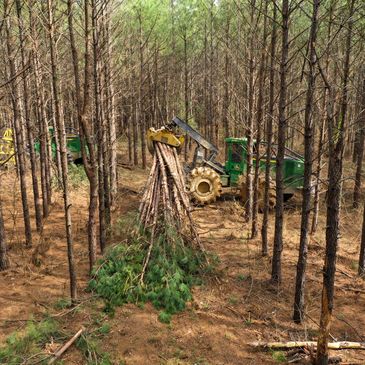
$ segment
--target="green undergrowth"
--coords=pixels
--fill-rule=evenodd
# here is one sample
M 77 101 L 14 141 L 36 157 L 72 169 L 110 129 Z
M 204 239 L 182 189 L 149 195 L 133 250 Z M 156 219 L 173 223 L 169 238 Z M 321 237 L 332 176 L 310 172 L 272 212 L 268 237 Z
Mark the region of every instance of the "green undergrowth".
M 39 322 L 29 321 L 23 329 L 13 332 L 6 340 L 4 345 L 0 345 L 0 364 L 13 365 L 25 364 L 29 365 L 42 364 L 48 364 L 51 358 L 51 353 L 46 350 L 47 344 L 54 342 L 61 344 L 70 338 L 71 334 L 67 334 L 60 330 L 60 323 L 52 319 L 48 318 Z M 104 322 L 102 323 L 94 323 L 94 328 L 84 332 L 76 342 L 75 345 L 82 354 L 84 358 L 84 364 L 91 365 L 110 365 L 114 364 L 109 353 L 102 350 L 102 345 L 111 329 L 110 323 Z M 63 359 L 58 359 L 54 364 L 64 364 Z
M 23 364 L 31 364 L 35 363 L 40 364 L 47 364 L 50 356 L 44 353 L 44 347 L 46 343 L 50 342 L 51 339 L 64 341 L 64 337 L 59 330 L 59 323 L 52 319 L 46 319 L 40 322 L 29 321 L 23 330 L 17 331 L 11 334 L 6 340 L 5 344 L 0 347 L 0 364 L 14 365 Z
M 105 334 L 98 331 L 92 334 L 82 334 L 76 343 L 76 347 L 81 351 L 86 361 L 86 365 L 113 365 L 110 355 L 106 352 L 102 350 L 100 345 L 102 341 L 100 338 L 100 334 L 105 336 Z
M 93 278 L 90 282 L 89 287 L 105 300 L 105 310 L 114 313 L 115 307 L 128 303 L 133 303 L 141 305 L 147 302 L 151 302 L 160 311 L 159 320 L 165 323 L 169 323 L 172 315 L 185 309 L 186 303 L 192 299 L 191 289 L 195 285 L 200 285 L 204 276 L 212 272 L 214 265 L 207 263 L 207 256 L 200 251 L 196 250 L 185 244 L 184 240 L 171 227 L 167 227 L 155 238 L 149 261 L 142 284 L 140 280 L 144 262 L 148 250 L 150 237 L 145 233 L 138 233 L 138 228 L 130 224 L 130 217 L 128 217 L 127 243 L 116 245 L 110 249 L 94 271 Z M 214 258 L 210 257 L 208 262 L 216 262 Z M 119 229 L 125 222 L 118 225 Z
M 282 351 L 272 351 L 272 356 L 273 360 L 279 363 L 283 363 L 287 362 L 286 356 L 284 352 Z
M 77 165 L 73 163 L 69 163 L 68 166 L 68 176 L 69 188 L 73 190 L 76 190 L 84 186 L 88 182 L 86 173 L 83 165 Z M 58 178 L 56 174 L 54 174 L 51 182 L 53 187 L 57 190 L 61 190 L 62 188 L 62 181 Z
M 68 167 L 68 175 L 69 179 L 70 187 L 74 189 L 78 189 L 79 188 L 88 182 L 87 177 L 84 166 L 82 165 L 77 165 L 69 162 Z

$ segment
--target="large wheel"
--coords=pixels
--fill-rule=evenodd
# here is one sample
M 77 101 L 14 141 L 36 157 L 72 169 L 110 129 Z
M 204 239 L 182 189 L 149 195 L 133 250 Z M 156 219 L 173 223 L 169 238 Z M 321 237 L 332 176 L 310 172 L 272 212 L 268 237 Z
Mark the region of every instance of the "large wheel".
M 215 201 L 217 197 L 221 195 L 222 191 L 222 187 L 220 177 L 217 172 L 212 169 L 208 167 L 199 167 L 192 170 L 188 178 L 188 189 L 194 202 L 201 204 L 208 204 Z
M 263 212 L 264 211 L 264 207 L 265 185 L 265 178 L 261 177 L 259 177 L 258 184 L 258 208 L 259 212 Z M 270 178 L 269 197 L 269 209 L 272 210 L 275 208 L 276 202 L 276 187 L 275 182 L 271 179 Z M 245 176 L 241 176 L 243 177 L 240 180 L 240 195 L 243 202 L 244 204 L 247 200 L 247 198 L 246 183 Z

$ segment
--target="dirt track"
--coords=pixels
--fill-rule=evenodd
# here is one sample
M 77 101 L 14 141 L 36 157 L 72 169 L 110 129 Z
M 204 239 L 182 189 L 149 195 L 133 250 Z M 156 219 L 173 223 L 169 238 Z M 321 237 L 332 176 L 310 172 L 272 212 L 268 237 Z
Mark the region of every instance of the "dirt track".
M 253 352 L 248 343 L 259 340 L 279 340 L 312 339 L 316 337 L 320 298 L 322 260 L 324 249 L 324 214 L 321 215 L 319 232 L 311 240 L 309 252 L 307 296 L 307 309 L 310 316 L 302 326 L 293 325 L 291 318 L 297 248 L 299 237 L 300 219 L 299 204 L 287 209 L 287 218 L 285 226 L 285 243 L 283 260 L 284 280 L 280 289 L 271 286 L 268 282 L 271 264 L 269 258 L 262 258 L 260 254 L 260 239 L 249 241 L 247 237 L 248 226 L 242 221 L 242 207 L 233 201 L 220 201 L 208 207 L 196 209 L 193 214 L 207 250 L 217 254 L 220 259 L 217 277 L 194 289 L 194 299 L 186 311 L 173 317 L 171 325 L 161 324 L 157 318 L 157 311 L 147 304 L 144 308 L 128 305 L 118 309 L 113 319 L 103 318 L 111 324 L 111 331 L 103 342 L 103 349 L 110 353 L 116 364 L 123 360 L 128 364 L 268 364 L 275 363 L 271 353 Z M 1 293 L 0 298 L 0 342 L 12 331 L 23 326 L 26 320 L 32 317 L 39 318 L 45 313 L 57 314 L 61 311 L 54 308 L 54 303 L 68 295 L 67 264 L 62 206 L 60 198 L 56 198 L 51 215 L 46 224 L 44 236 L 49 248 L 41 258 L 41 264 L 38 268 L 31 263 L 32 251 L 22 249 L 21 213 L 17 185 L 11 175 L 1 182 L 9 188 L 1 191 L 10 250 L 11 269 L 0 274 Z M 357 292 L 348 288 L 365 290 L 364 282 L 356 278 L 356 264 L 361 223 L 360 212 L 347 209 L 344 204 L 344 220 L 338 263 L 337 284 L 334 321 L 331 332 L 336 339 L 359 341 L 365 330 L 365 301 L 364 292 Z M 91 296 L 83 291 L 87 282 L 87 249 L 86 230 L 87 208 L 87 189 L 84 187 L 72 193 L 76 259 L 79 282 L 79 291 L 83 301 Z M 138 206 L 138 195 L 134 193 L 143 186 L 146 173 L 140 170 L 132 171 L 121 169 L 118 209 L 113 219 Z M 87 325 L 103 305 L 85 302 L 77 312 L 62 317 L 62 326 L 71 333 L 82 324 Z M 353 351 L 336 352 L 345 360 L 361 363 L 365 358 L 364 353 Z M 83 364 L 83 359 L 74 347 L 64 358 L 66 364 Z M 269 236 L 273 235 L 272 215 Z M 34 247 L 38 243 L 34 235 Z

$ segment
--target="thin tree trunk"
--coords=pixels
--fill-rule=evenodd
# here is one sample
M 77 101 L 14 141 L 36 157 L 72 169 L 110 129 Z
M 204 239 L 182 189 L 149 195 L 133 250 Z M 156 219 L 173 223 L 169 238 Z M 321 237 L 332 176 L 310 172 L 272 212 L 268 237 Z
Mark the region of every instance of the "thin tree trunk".
M 361 94 L 361 111 L 359 116 L 358 125 L 360 129 L 359 134 L 359 138 L 357 151 L 356 156 L 357 159 L 356 164 L 356 169 L 354 189 L 353 198 L 353 208 L 359 208 L 361 189 L 361 184 L 362 168 L 364 151 L 365 137 L 365 81 L 364 77 Z
M 127 130 L 128 148 L 128 161 L 131 166 L 133 163 L 133 150 L 132 133 L 131 120 L 131 116 L 124 116 L 126 123 L 125 123 Z
M 19 92 L 16 79 L 17 72 L 15 63 L 14 42 L 12 36 L 12 32 L 9 11 L 9 0 L 4 0 L 3 6 L 4 6 L 5 29 L 6 33 L 6 45 L 8 54 L 10 83 L 14 122 L 14 127 L 16 136 L 16 149 L 18 157 L 18 164 L 20 184 L 22 202 L 25 233 L 25 242 L 27 247 L 32 247 L 32 236 L 28 202 L 26 179 L 26 175 L 25 156 L 23 135 L 21 126 L 19 100 Z
M 278 145 L 276 163 L 276 197 L 275 220 L 275 227 L 272 266 L 271 279 L 273 283 L 280 283 L 282 274 L 281 271 L 281 258 L 283 247 L 283 231 L 284 213 L 283 194 L 284 190 L 283 171 L 283 167 L 285 151 L 285 145 L 287 126 L 286 108 L 287 98 L 287 81 L 289 41 L 289 0 L 283 0 L 281 14 L 282 12 L 282 43 L 280 67 L 280 85 L 279 108 Z
M 219 146 L 218 120 L 215 116 L 215 111 L 214 88 L 214 67 L 213 69 L 214 61 L 214 49 L 213 45 L 214 25 L 213 21 L 214 17 L 213 13 L 214 1 L 215 0 L 211 0 L 209 10 L 209 32 L 210 36 L 209 45 L 210 49 L 209 66 L 209 121 L 211 130 L 210 139 L 218 148 Z
M 137 109 L 137 103 L 135 93 L 135 88 L 132 87 L 131 98 L 130 102 L 131 106 L 131 112 L 130 123 L 131 127 L 130 129 L 132 133 L 133 149 L 133 164 L 138 167 L 139 160 L 138 147 L 139 141 L 138 132 Z M 136 81 L 136 77 L 134 68 L 131 61 L 130 67 L 131 69 L 129 80 L 128 78 L 129 84 L 130 86 L 134 85 Z M 133 55 L 133 51 L 131 46 L 131 50 L 130 59 L 132 59 Z
M 203 90 L 204 112 L 204 116 L 203 120 L 204 124 L 202 129 L 206 138 L 210 138 L 209 119 L 209 101 L 208 88 L 209 84 L 208 77 L 208 46 L 207 31 L 206 20 L 205 18 L 204 27 L 204 71 Z
M 188 67 L 187 46 L 187 33 L 186 29 L 183 36 L 184 50 L 184 116 L 186 123 L 188 123 L 189 109 L 189 97 L 188 90 L 189 92 L 188 85 Z M 187 161 L 188 155 L 188 139 L 186 138 L 184 149 L 184 160 Z
M 359 260 L 358 265 L 358 273 L 360 276 L 364 276 L 365 274 L 365 204 L 364 202 L 363 209 L 363 213 L 362 232 L 360 246 Z
M 56 125 L 58 130 L 58 143 L 60 147 L 61 167 L 61 171 L 62 175 L 60 177 L 62 180 L 64 206 L 67 243 L 67 250 L 69 271 L 70 283 L 70 291 L 72 304 L 76 302 L 77 296 L 77 286 L 75 266 L 73 252 L 72 220 L 71 217 L 71 206 L 68 188 L 68 169 L 66 139 L 66 134 L 64 122 L 60 107 L 58 76 L 56 52 L 55 46 L 56 47 L 54 35 L 53 4 L 53 0 L 47 0 L 48 10 L 49 39 L 50 49 L 51 64 L 52 76 L 52 83 L 54 100 Z
M 28 143 L 30 155 L 31 169 L 33 192 L 35 212 L 36 223 L 37 231 L 40 232 L 42 228 L 42 207 L 40 199 L 39 189 L 38 185 L 37 168 L 34 146 L 33 126 L 31 125 L 30 114 L 29 99 L 28 84 L 26 75 L 22 78 L 23 84 L 23 94 L 24 104 L 25 118 L 26 126 L 28 134 Z M 20 45 L 21 63 L 22 69 L 26 69 L 25 51 L 24 28 L 21 11 L 22 6 L 20 0 L 16 0 L 16 6 L 18 22 L 19 36 Z
M 84 29 L 85 33 L 84 74 L 84 97 L 82 102 L 81 97 L 81 86 L 78 62 L 79 62 L 78 52 L 76 46 L 74 34 L 72 6 L 75 0 L 68 0 L 67 4 L 68 8 L 68 23 L 70 38 L 70 43 L 73 62 L 76 96 L 76 101 L 82 146 L 81 145 L 84 166 L 89 182 L 89 213 L 87 229 L 88 233 L 89 265 L 89 270 L 91 274 L 96 258 L 97 237 L 96 233 L 97 227 L 96 222 L 98 203 L 98 186 L 97 163 L 97 156 L 95 146 L 92 139 L 92 129 L 89 115 L 90 103 L 90 38 L 89 15 L 89 0 L 85 1 L 84 9 L 85 19 L 85 25 Z M 89 157 L 86 153 L 86 145 L 89 152 Z
M 305 290 L 305 275 L 307 263 L 309 222 L 311 207 L 311 182 L 313 159 L 313 102 L 315 90 L 316 76 L 316 58 L 315 47 L 317 35 L 318 21 L 318 13 L 320 5 L 320 0 L 314 0 L 313 5 L 311 25 L 309 40 L 308 70 L 306 102 L 304 121 L 305 127 L 305 132 L 304 136 L 305 140 L 304 165 L 304 178 L 302 194 L 301 232 L 300 237 L 299 254 L 297 264 L 296 284 L 293 319 L 295 323 L 300 323 L 303 318 L 305 300 L 304 296 Z
M 321 126 L 319 132 L 319 136 L 317 152 L 317 166 L 315 174 L 314 198 L 313 201 L 313 214 L 312 219 L 311 234 L 315 233 L 317 228 L 318 223 L 319 205 L 319 195 L 321 183 L 322 158 L 325 129 L 325 124 L 326 116 L 324 116 L 322 120 Z M 327 92 L 325 89 L 324 94 L 324 106 L 323 111 L 325 114 L 326 104 Z
M 259 78 L 258 83 L 259 92 L 258 93 L 257 110 L 256 123 L 257 127 L 256 150 L 256 154 L 255 171 L 253 185 L 253 199 L 252 216 L 251 239 L 256 238 L 258 234 L 257 221 L 259 202 L 259 188 L 260 162 L 261 157 L 260 153 L 261 133 L 263 122 L 264 92 L 265 71 L 267 58 L 266 55 L 267 24 L 267 19 L 268 3 L 266 0 L 264 10 L 264 17 L 262 45 L 261 58 L 261 63 L 258 78 Z
M 108 238 L 108 232 L 110 232 L 111 218 L 111 176 L 110 159 L 112 143 L 110 139 L 111 113 L 112 108 L 110 102 L 111 98 L 108 80 L 108 66 L 107 68 L 108 59 L 103 59 L 104 87 L 103 85 L 104 95 L 104 101 L 103 103 L 104 107 L 103 130 L 102 128 L 103 138 L 103 160 L 104 170 L 103 179 L 104 189 L 105 211 L 105 229 L 106 241 Z M 103 32 L 104 44 L 108 44 L 108 39 L 105 38 L 109 35 L 106 30 L 105 19 L 102 28 Z
M 270 66 L 269 81 L 270 85 L 269 90 L 269 103 L 267 115 L 267 145 L 266 150 L 265 173 L 264 209 L 263 220 L 261 232 L 262 240 L 262 255 L 267 257 L 268 251 L 268 226 L 270 206 L 269 201 L 270 179 L 271 163 L 271 153 L 273 132 L 274 104 L 275 80 L 275 64 L 276 52 L 277 30 L 277 25 L 276 21 L 277 15 L 277 9 L 275 4 L 273 7 L 272 26 L 270 58 Z
M 321 183 L 321 176 L 323 152 L 324 148 L 325 132 L 325 123 L 327 119 L 327 94 L 328 90 L 325 87 L 323 97 L 323 105 L 322 109 L 323 113 L 317 152 L 317 167 L 315 177 L 316 184 L 315 185 L 314 201 L 313 206 L 313 215 L 311 231 L 312 234 L 316 232 L 317 227 L 318 223 L 319 205 L 320 201 L 319 199 L 319 195 Z M 329 45 L 332 35 L 332 28 L 333 16 L 335 1 L 331 0 L 330 4 L 329 13 L 329 19 L 327 31 L 327 41 Z M 327 54 L 325 62 L 325 74 L 328 74 L 329 64 L 329 56 Z
M 327 213 L 326 232 L 326 245 L 325 258 L 323 272 L 323 282 L 320 323 L 320 330 L 318 338 L 317 353 L 317 357 L 316 361 L 317 365 L 328 365 L 328 342 L 333 306 L 337 250 L 339 231 L 340 204 L 342 185 L 343 155 L 344 147 L 346 116 L 348 101 L 348 86 L 350 66 L 351 39 L 352 35 L 354 7 L 355 0 L 351 0 L 349 4 L 349 16 L 345 49 L 345 60 L 343 70 L 343 80 L 340 111 L 337 125 L 335 127 L 333 112 L 333 98 L 332 91 L 327 81 L 327 86 L 330 90 L 329 102 L 328 123 L 329 154 L 328 177 Z
M 95 116 L 98 133 L 98 147 L 97 151 L 98 155 L 98 187 L 99 209 L 99 244 L 101 252 L 103 253 L 106 245 L 105 211 L 105 206 L 104 175 L 104 146 L 105 142 L 104 138 L 105 132 L 104 114 L 102 110 L 103 106 L 101 90 L 102 86 L 101 85 L 100 55 L 101 51 L 98 45 L 103 41 L 98 33 L 98 17 L 97 13 L 100 13 L 96 7 L 96 2 L 93 0 L 91 1 L 92 7 L 92 13 L 91 17 L 92 21 L 93 37 L 93 61 L 94 93 Z
M 110 183 L 110 203 L 111 207 L 114 207 L 116 202 L 118 177 L 117 174 L 117 145 L 116 122 L 115 97 L 114 83 L 112 76 L 113 65 L 112 60 L 112 43 L 111 38 L 112 36 L 110 22 L 112 8 L 111 10 L 110 2 L 106 7 L 106 43 L 107 51 L 105 63 L 106 71 L 106 89 L 108 93 L 108 105 L 109 125 L 110 155 L 109 163 Z
M 142 168 L 145 169 L 147 161 L 146 160 L 146 134 L 145 127 L 146 129 L 145 113 L 143 99 L 144 94 L 143 91 L 143 86 L 144 64 L 144 51 L 143 32 L 142 23 L 143 25 L 142 15 L 142 11 L 143 10 L 139 9 L 138 17 L 139 31 L 139 76 L 138 99 L 138 118 L 137 120 L 140 126 L 141 144 Z
M 50 160 L 53 156 L 48 156 L 48 127 L 46 119 L 46 115 L 44 107 L 45 105 L 44 103 L 43 90 L 41 90 L 39 66 L 37 58 L 37 49 L 34 47 L 32 54 L 32 61 L 34 73 L 34 79 L 36 103 L 37 115 L 40 133 L 40 158 L 41 180 L 42 200 L 43 218 L 48 217 L 49 213 L 49 205 L 51 202 L 51 196 L 50 171 Z M 30 20 L 31 24 L 33 22 Z
M 247 145 L 246 150 L 246 169 L 245 194 L 246 198 L 245 205 L 245 217 L 246 223 L 250 221 L 252 217 L 252 203 L 253 199 L 252 194 L 253 181 L 252 177 L 253 163 L 253 117 L 254 95 L 254 73 L 255 69 L 254 50 L 254 32 L 252 29 L 250 37 L 249 60 L 249 65 L 248 98 L 248 118 L 246 130 Z M 254 27 L 254 17 L 256 0 L 253 0 L 251 4 L 251 9 L 250 24 L 253 29 Z
M 230 65 L 228 52 L 225 52 L 224 65 L 224 74 L 223 89 L 224 91 L 222 107 L 222 122 L 224 129 L 224 135 L 227 139 L 230 135 L 230 128 L 228 115 L 230 102 L 229 87 L 229 65 Z M 229 49 L 230 25 L 230 17 L 228 14 L 227 17 L 225 31 L 225 46 L 227 50 Z M 225 161 L 227 158 L 227 148 L 225 148 Z
M 3 215 L 2 212 L 2 205 L 0 200 L 0 271 L 6 270 L 9 266 L 9 261 L 7 255 L 7 248 L 5 232 Z

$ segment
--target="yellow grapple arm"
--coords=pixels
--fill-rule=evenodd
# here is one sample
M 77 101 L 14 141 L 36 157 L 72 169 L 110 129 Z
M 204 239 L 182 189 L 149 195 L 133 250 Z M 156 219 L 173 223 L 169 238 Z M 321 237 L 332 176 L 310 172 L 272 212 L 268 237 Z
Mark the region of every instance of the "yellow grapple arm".
M 15 163 L 15 156 L 14 158 L 15 153 L 14 146 L 13 133 L 12 129 L 8 128 L 10 129 L 6 129 L 2 138 L 0 136 L 0 161 Z
M 171 131 L 167 129 L 164 127 L 161 128 L 157 130 L 153 129 L 155 128 L 150 128 L 147 132 L 147 145 L 149 150 L 153 155 L 154 147 L 153 143 L 154 141 L 163 143 L 177 148 L 181 147 L 184 142 L 184 136 L 182 135 L 176 135 Z

